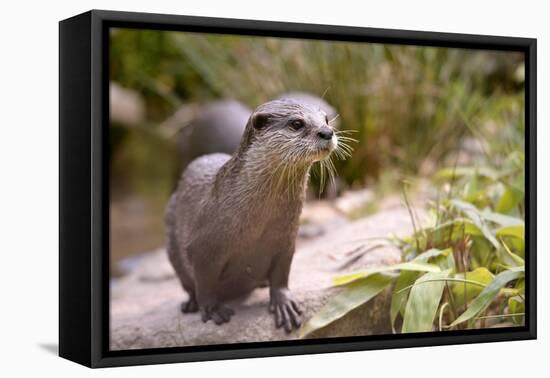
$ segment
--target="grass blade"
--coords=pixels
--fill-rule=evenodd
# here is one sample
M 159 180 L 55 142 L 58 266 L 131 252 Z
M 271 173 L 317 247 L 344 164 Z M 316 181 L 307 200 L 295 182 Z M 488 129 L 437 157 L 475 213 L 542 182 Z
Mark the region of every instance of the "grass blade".
M 411 286 L 416 280 L 420 272 L 411 270 L 402 270 L 393 290 L 392 299 L 390 309 L 390 319 L 393 333 L 395 333 L 395 320 L 397 319 L 397 315 L 404 309 L 408 296 L 408 291 L 400 291 L 404 288 Z M 415 262 L 426 263 L 431 259 L 450 253 L 450 249 L 441 250 L 433 248 L 420 254 L 411 261 Z
M 510 226 L 498 228 L 496 232 L 497 237 L 502 237 L 507 236 L 514 237 L 519 239 L 524 240 L 525 234 L 525 229 L 524 225 L 517 225 L 513 226 Z
M 523 267 L 519 268 L 514 268 L 503 272 L 497 275 L 491 283 L 485 287 L 485 288 L 472 302 L 466 311 L 459 316 L 450 326 L 453 327 L 476 316 L 487 308 L 496 296 L 501 288 L 502 288 L 508 283 L 522 276 L 524 273 Z
M 439 272 L 440 268 L 436 265 L 423 262 L 410 261 L 412 262 L 408 262 L 402 263 L 386 266 L 375 267 L 340 276 L 334 278 L 333 281 L 334 285 L 339 286 L 348 284 L 354 281 L 359 279 L 364 278 L 372 274 L 379 273 L 388 272 L 398 270 L 420 271 L 423 272 Z
M 416 281 L 415 286 L 411 289 L 405 310 L 402 331 L 403 333 L 432 331 L 434 320 L 437 314 L 437 310 L 439 306 L 445 285 L 444 279 L 448 277 L 451 271 L 447 270 L 442 272 L 433 272 L 427 273 L 422 276 Z M 437 280 L 439 281 L 425 282 L 423 281 Z
M 304 337 L 318 329 L 322 328 L 342 317 L 352 310 L 367 302 L 377 295 L 389 285 L 394 280 L 394 276 L 378 273 L 353 282 L 345 287 L 341 292 L 334 296 L 310 319 L 306 322 L 300 331 L 300 337 Z
M 498 250 L 500 246 L 499 243 L 485 222 L 484 218 L 480 211 L 473 205 L 469 203 L 459 200 L 451 200 L 452 205 L 463 212 L 479 229 L 483 234 L 486 239 Z

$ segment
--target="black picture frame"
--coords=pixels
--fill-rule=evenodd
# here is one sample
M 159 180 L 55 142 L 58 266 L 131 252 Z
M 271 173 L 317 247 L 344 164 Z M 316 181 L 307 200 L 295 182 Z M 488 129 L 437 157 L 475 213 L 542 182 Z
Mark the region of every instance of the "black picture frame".
M 90 367 L 100 367 L 287 355 L 488 342 L 535 339 L 537 330 L 536 301 L 536 39 L 507 37 L 305 24 L 93 10 L 59 22 L 59 167 L 60 171 L 59 278 L 59 356 Z M 116 351 L 109 351 L 109 198 L 108 131 L 109 104 L 108 97 L 109 27 L 118 27 L 264 36 L 293 37 L 313 39 L 373 42 L 412 45 L 515 51 L 525 53 L 526 78 L 525 82 L 526 202 L 526 288 L 526 318 L 524 327 L 402 334 L 219 345 Z

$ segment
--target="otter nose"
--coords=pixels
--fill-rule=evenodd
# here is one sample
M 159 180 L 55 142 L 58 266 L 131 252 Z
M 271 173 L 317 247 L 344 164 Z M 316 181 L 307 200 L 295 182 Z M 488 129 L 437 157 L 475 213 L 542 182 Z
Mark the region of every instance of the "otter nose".
M 316 134 L 323 139 L 328 140 L 330 140 L 334 134 L 333 130 L 329 128 L 326 128 L 321 130 Z

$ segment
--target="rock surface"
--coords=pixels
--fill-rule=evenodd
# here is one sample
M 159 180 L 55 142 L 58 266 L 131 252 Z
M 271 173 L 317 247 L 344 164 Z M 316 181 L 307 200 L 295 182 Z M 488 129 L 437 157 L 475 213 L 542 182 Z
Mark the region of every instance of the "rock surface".
M 229 304 L 236 312 L 229 323 L 219 326 L 211 322 L 203 323 L 199 314 L 182 314 L 179 309 L 181 302 L 188 296 L 182 289 L 168 261 L 164 250 L 158 250 L 144 255 L 138 267 L 125 277 L 114 282 L 111 289 L 111 350 L 119 350 L 191 345 L 236 343 L 294 339 L 298 338 L 298 331 L 288 335 L 281 329 L 276 329 L 272 315 L 267 310 L 269 299 L 267 288 L 259 288 L 248 297 Z M 363 267 L 391 264 L 400 260 L 400 252 L 390 245 L 372 249 L 364 253 L 359 253 L 381 242 L 371 238 L 382 238 L 392 235 L 406 235 L 412 232 L 409 217 L 405 208 L 397 207 L 340 227 L 312 240 L 301 243 L 295 254 L 290 277 L 290 287 L 295 297 L 305 310 L 304 319 L 310 319 L 338 289 L 331 287 L 331 279 L 336 275 Z M 388 315 L 389 293 L 384 293 L 327 327 L 316 332 L 312 337 L 331 337 L 391 333 Z

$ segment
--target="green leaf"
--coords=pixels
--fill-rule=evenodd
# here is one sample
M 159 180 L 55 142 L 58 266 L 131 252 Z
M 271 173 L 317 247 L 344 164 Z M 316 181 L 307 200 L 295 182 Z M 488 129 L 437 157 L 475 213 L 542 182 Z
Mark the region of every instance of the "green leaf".
M 390 307 L 390 320 L 393 332 L 395 333 L 395 323 L 397 316 L 400 312 L 404 315 L 404 310 L 406 303 L 408 297 L 409 291 L 403 289 L 412 285 L 417 279 L 420 273 L 416 271 L 401 271 L 393 290 L 392 299 Z
M 525 228 L 523 224 L 522 225 L 518 225 L 512 226 L 502 227 L 496 230 L 496 236 L 499 237 L 514 237 L 519 239 L 524 240 L 525 234 Z
M 395 333 L 395 327 L 394 327 L 397 316 L 405 307 L 408 296 L 408 291 L 401 291 L 402 289 L 411 285 L 415 282 L 419 275 L 418 271 L 406 270 L 402 270 L 395 284 L 393 291 L 390 309 L 390 319 L 393 333 Z M 451 248 L 443 250 L 437 249 L 431 249 L 420 254 L 412 260 L 414 262 L 425 263 L 433 258 L 437 258 L 442 255 L 451 254 Z
M 497 295 L 500 289 L 504 287 L 508 283 L 522 276 L 525 272 L 522 266 L 517 268 L 512 268 L 497 275 L 490 284 L 486 286 L 484 290 L 475 298 L 465 312 L 460 315 L 450 326 L 454 326 L 470 319 L 476 316 L 487 308 Z
M 523 294 L 525 289 L 525 279 L 523 278 L 521 278 L 517 281 L 516 288 L 517 289 Z
M 459 177 L 466 176 L 470 177 L 479 176 L 487 178 L 494 182 L 499 179 L 499 175 L 494 169 L 487 167 L 455 167 L 453 168 L 446 168 L 442 169 L 436 173 L 435 178 L 441 180 L 446 180 L 451 179 L 454 177 Z
M 483 217 L 481 213 L 476 207 L 469 203 L 463 201 L 457 200 L 451 200 L 452 205 L 462 211 L 479 229 L 483 234 L 486 239 L 490 241 L 493 246 L 498 249 L 500 247 L 499 243 L 485 222 Z
M 502 241 L 502 243 L 504 250 L 507 254 L 511 261 L 513 266 L 524 266 L 525 264 L 524 260 L 519 256 L 511 251 L 510 249 L 504 241 Z M 506 263 L 509 261 L 503 261 Z
M 524 194 L 523 192 L 511 186 L 507 186 L 505 190 L 499 200 L 496 206 L 496 211 L 500 213 L 508 213 L 518 206 L 519 203 L 523 200 Z
M 432 272 L 422 275 L 415 283 L 409 295 L 404 315 L 402 333 L 431 331 L 433 327 L 434 318 L 435 319 L 445 284 L 443 280 L 449 276 L 451 270 L 447 270 L 442 272 Z M 428 282 L 431 280 L 441 280 L 437 281 Z
M 483 289 L 484 288 L 470 283 L 465 282 L 461 283 L 452 283 L 452 291 L 457 305 L 460 306 L 468 302 L 480 294 Z M 456 274 L 453 278 L 462 278 L 466 280 L 473 281 L 486 285 L 490 283 L 494 279 L 494 275 L 485 267 L 480 267 L 469 272 Z
M 334 285 L 339 286 L 343 285 L 348 284 L 354 281 L 368 276 L 375 273 L 390 272 L 390 271 L 401 270 L 419 271 L 426 272 L 437 272 L 441 269 L 436 265 L 420 262 L 411 261 L 387 266 L 383 266 L 375 267 L 344 275 L 333 278 Z
M 509 313 L 512 314 L 520 314 L 525 312 L 525 306 L 523 298 L 520 296 L 513 296 L 508 299 L 508 305 Z M 512 316 L 512 321 L 516 324 L 522 324 L 524 321 L 524 316 L 522 315 L 515 315 L 517 316 Z
M 484 209 L 481 213 L 482 217 L 487 220 L 495 223 L 501 226 L 508 226 L 523 225 L 524 223 L 523 219 L 495 212 L 493 212 L 488 209 Z
M 362 279 L 355 281 L 344 287 L 342 291 L 331 298 L 328 301 L 318 312 L 303 325 L 300 332 L 300 337 L 304 337 L 318 329 L 322 328 L 342 317 L 352 310 L 367 302 L 377 295 L 389 285 L 396 277 L 385 274 L 377 273 Z
M 434 233 L 438 232 L 443 233 L 444 238 L 448 237 L 450 229 L 454 230 L 453 231 L 453 238 L 457 236 L 455 234 L 459 228 L 461 233 L 464 228 L 464 234 L 477 235 L 483 235 L 477 226 L 470 220 L 465 218 L 458 217 L 452 220 L 442 223 L 432 228 L 425 229 L 427 231 L 431 231 Z
M 433 248 L 423 252 L 417 256 L 412 260 L 413 262 L 422 263 L 426 263 L 433 258 L 439 257 L 439 256 L 443 255 L 445 256 L 452 251 L 451 248 L 443 249 L 443 250 L 435 248 Z

